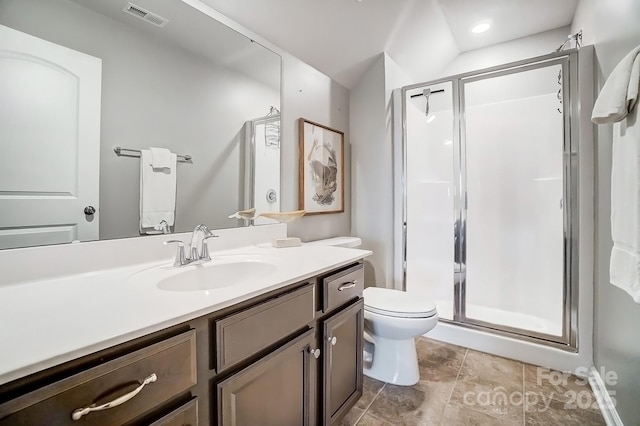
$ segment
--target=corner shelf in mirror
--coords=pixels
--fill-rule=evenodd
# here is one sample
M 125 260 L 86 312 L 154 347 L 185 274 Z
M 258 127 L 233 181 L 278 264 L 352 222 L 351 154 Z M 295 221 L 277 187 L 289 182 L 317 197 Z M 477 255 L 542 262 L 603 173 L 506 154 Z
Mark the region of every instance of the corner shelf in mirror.
M 275 220 L 280 223 L 287 223 L 297 219 L 303 216 L 307 212 L 304 210 L 296 210 L 298 211 L 278 212 L 270 212 L 260 213 L 257 217 L 264 217 L 270 219 Z

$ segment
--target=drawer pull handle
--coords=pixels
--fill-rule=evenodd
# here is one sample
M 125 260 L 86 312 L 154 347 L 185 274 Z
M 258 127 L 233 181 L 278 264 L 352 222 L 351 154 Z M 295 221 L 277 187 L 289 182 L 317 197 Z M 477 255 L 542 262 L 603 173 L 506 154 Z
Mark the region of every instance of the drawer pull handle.
M 308 352 L 313 355 L 315 359 L 317 359 L 319 358 L 321 353 L 320 349 L 316 349 L 310 348 L 309 347 Z
M 333 346 L 335 346 L 337 342 L 337 338 L 334 336 L 332 337 L 328 337 L 328 339 L 329 343 Z
M 109 409 L 125 403 L 133 398 L 147 385 L 157 380 L 157 374 L 153 373 L 145 378 L 141 385 L 132 391 L 111 401 L 99 406 L 93 404 L 87 407 L 77 409 L 72 412 L 72 419 L 75 421 L 80 420 L 83 416 L 95 411 L 100 411 Z
M 354 280 L 350 282 L 346 282 L 339 286 L 338 291 L 342 291 L 348 289 L 354 288 L 357 284 L 357 280 Z

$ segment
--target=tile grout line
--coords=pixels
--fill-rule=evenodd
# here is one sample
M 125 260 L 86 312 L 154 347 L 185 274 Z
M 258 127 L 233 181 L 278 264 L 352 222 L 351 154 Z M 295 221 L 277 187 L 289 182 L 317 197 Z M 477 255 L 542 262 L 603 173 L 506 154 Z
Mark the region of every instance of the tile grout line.
M 459 368 L 458 372 L 449 396 L 446 403 L 443 412 L 444 415 L 444 411 L 449 404 L 454 391 L 455 387 L 457 384 L 460 374 L 468 353 L 469 349 L 467 348 L 466 348 L 464 356 Z
M 468 347 L 466 351 L 464 357 L 454 384 L 454 388 L 451 393 L 449 397 L 449 401 L 447 402 L 447 406 L 448 405 L 453 394 L 453 392 L 457 383 L 458 382 L 461 370 L 469 350 L 469 348 Z M 499 418 L 494 415 L 490 413 L 486 413 L 482 411 L 478 410 L 474 407 L 464 406 L 468 409 L 477 413 L 485 414 L 486 415 L 495 419 L 499 420 Z M 524 385 L 524 365 L 523 367 L 523 387 Z
M 385 388 L 387 384 L 385 381 L 383 385 L 371 401 L 363 411 L 363 412 L 360 417 L 356 420 L 355 425 L 357 425 L 362 419 L 368 411 L 384 388 Z
M 525 366 L 523 362 L 522 364 L 522 398 L 523 414 L 523 418 L 522 422 L 523 426 L 527 425 L 526 424 L 526 397 L 525 393 L 526 389 L 525 388 Z

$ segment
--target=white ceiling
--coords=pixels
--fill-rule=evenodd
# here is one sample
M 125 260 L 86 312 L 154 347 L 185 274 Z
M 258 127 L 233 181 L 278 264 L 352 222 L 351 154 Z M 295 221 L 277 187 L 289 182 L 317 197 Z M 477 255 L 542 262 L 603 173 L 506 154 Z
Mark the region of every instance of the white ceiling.
M 579 0 L 438 0 L 445 17 L 460 51 L 467 51 L 545 31 L 569 25 L 572 21 Z M 481 22 L 491 23 L 492 27 L 489 31 L 481 34 L 474 34 L 470 30 L 474 25 Z
M 490 45 L 571 24 L 578 0 L 318 0 L 200 0 L 225 15 L 326 74 L 347 88 L 352 88 L 381 52 L 387 52 L 409 75 L 431 76 L 463 51 Z M 470 25 L 481 19 L 491 19 L 494 27 L 485 34 L 475 35 L 469 32 Z

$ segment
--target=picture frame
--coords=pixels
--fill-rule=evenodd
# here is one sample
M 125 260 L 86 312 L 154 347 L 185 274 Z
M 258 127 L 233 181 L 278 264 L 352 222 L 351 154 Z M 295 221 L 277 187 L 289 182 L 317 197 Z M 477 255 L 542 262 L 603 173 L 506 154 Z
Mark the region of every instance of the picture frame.
M 337 213 L 344 212 L 344 132 L 329 127 L 300 117 L 299 122 L 299 210 L 306 210 L 306 215 Z

